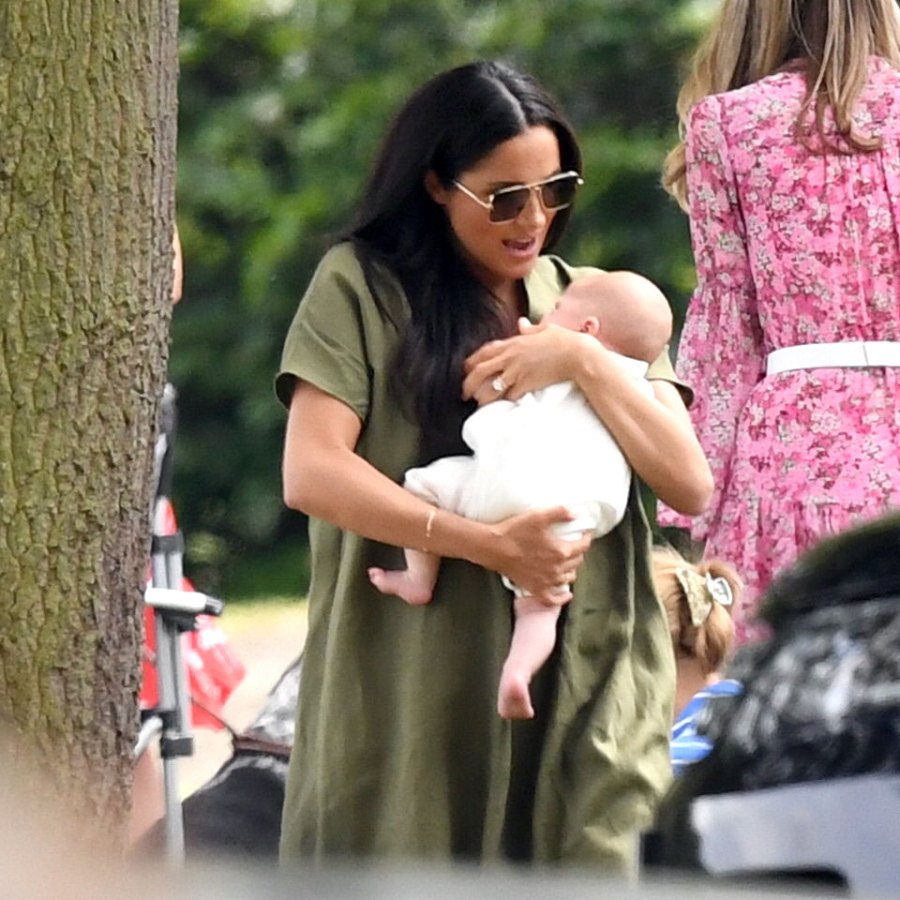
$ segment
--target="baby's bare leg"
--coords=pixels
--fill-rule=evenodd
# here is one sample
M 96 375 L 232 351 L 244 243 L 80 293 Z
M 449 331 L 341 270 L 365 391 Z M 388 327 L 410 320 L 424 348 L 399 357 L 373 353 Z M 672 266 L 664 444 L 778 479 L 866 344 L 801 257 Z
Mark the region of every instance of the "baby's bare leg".
M 515 621 L 510 649 L 501 674 L 498 697 L 498 713 L 506 719 L 529 719 L 534 717 L 529 690 L 530 680 L 551 655 L 556 639 L 556 625 L 561 607 L 548 607 L 527 595 L 515 599 Z
M 370 567 L 367 572 L 371 582 L 380 592 L 397 596 L 412 605 L 423 605 L 428 603 L 431 599 L 440 564 L 440 557 L 426 552 L 407 548 L 404 552 L 407 565 L 406 570 L 390 571 L 375 567 Z

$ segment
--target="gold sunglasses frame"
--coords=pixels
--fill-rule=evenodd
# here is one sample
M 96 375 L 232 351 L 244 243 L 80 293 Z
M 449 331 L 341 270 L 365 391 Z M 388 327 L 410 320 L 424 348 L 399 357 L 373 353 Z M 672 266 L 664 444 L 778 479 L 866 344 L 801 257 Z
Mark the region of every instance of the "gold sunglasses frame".
M 541 208 L 548 212 L 565 209 L 571 206 L 573 201 L 557 206 L 547 207 L 544 201 L 543 188 L 555 181 L 574 178 L 576 188 L 584 184 L 584 180 L 577 171 L 572 170 L 560 173 L 537 182 L 512 185 L 499 189 L 488 196 L 487 200 L 482 199 L 459 181 L 453 180 L 452 184 L 468 197 L 489 212 L 493 212 L 495 198 L 503 194 L 526 189 L 537 194 Z M 527 206 L 527 200 L 518 213 L 510 218 L 497 220 L 488 218 L 492 224 L 504 224 L 515 220 Z

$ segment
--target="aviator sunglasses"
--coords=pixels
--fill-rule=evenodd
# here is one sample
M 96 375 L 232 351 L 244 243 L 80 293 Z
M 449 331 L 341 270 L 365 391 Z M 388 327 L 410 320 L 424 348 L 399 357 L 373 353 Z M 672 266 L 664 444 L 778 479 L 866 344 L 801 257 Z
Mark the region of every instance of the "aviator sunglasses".
M 494 223 L 504 223 L 516 219 L 522 212 L 528 203 L 531 191 L 536 191 L 545 211 L 557 211 L 572 205 L 578 187 L 584 182 L 576 171 L 567 171 L 535 183 L 514 185 L 497 190 L 483 200 L 459 181 L 454 180 L 453 185 L 478 204 L 489 211 L 489 220 Z

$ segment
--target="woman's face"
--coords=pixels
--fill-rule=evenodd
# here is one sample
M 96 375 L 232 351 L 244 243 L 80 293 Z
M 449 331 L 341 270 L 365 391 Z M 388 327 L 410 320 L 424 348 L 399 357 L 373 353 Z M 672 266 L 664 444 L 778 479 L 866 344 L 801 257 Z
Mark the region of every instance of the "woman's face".
M 427 184 L 431 197 L 444 208 L 463 255 L 476 277 L 495 294 L 502 296 L 531 271 L 545 242 L 548 230 L 556 213 L 544 210 L 536 191 L 532 191 L 527 204 L 516 219 L 496 224 L 490 220 L 490 213 L 458 187 L 443 187 L 432 174 Z M 535 126 L 499 145 L 473 167 L 459 174 L 456 180 L 485 202 L 493 192 L 505 187 L 539 182 L 560 172 L 560 150 L 554 131 L 545 126 Z

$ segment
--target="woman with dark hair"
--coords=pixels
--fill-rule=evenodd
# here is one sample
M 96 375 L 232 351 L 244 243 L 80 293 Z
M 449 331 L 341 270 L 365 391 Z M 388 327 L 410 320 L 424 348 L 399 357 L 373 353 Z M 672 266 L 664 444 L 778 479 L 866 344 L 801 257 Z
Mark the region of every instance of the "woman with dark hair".
M 398 113 L 363 196 L 356 224 L 322 260 L 290 327 L 275 388 L 289 410 L 283 471 L 286 504 L 309 514 L 312 564 L 308 630 L 296 736 L 285 804 L 282 858 L 369 857 L 562 861 L 622 869 L 669 776 L 668 739 L 674 677 L 665 621 L 649 577 L 648 528 L 634 486 L 622 523 L 601 540 L 556 538 L 550 526 L 572 518 L 565 508 L 531 511 L 490 526 L 437 510 L 401 487 L 404 470 L 442 456 L 467 452 L 459 433 L 474 405 L 536 389 L 559 380 L 574 380 L 618 441 L 637 475 L 685 513 L 701 511 L 711 488 L 709 474 L 665 353 L 650 369 L 655 394 L 647 397 L 596 340 L 563 328 L 516 323 L 539 318 L 580 271 L 545 253 L 561 235 L 580 179 L 580 154 L 573 133 L 552 101 L 531 78 L 501 63 L 477 62 L 442 73 L 417 90 Z M 509 641 L 513 616 L 499 572 L 547 604 L 564 604 L 557 649 L 532 685 L 541 712 L 533 720 L 513 724 L 496 716 L 495 689 Z M 403 546 L 421 547 L 445 557 L 431 603 L 417 608 L 379 593 L 366 576 L 370 567 L 399 568 Z

